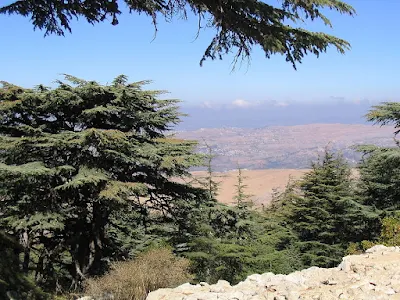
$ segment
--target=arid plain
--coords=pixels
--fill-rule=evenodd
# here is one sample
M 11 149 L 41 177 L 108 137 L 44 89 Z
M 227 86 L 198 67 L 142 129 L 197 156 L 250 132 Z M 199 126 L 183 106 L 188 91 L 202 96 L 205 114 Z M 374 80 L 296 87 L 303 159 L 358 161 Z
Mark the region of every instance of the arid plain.
M 389 126 L 377 126 L 358 124 L 308 124 L 310 125 L 287 126 L 274 126 L 255 129 L 229 128 L 208 128 L 190 131 L 183 131 L 175 133 L 180 138 L 199 140 L 199 152 L 207 152 L 204 141 L 211 147 L 215 157 L 212 163 L 215 171 L 215 180 L 221 182 L 218 200 L 226 204 L 234 203 L 235 185 L 237 181 L 237 166 L 242 167 L 248 192 L 253 195 L 253 201 L 258 205 L 269 203 L 274 189 L 283 190 L 291 176 L 295 179 L 299 179 L 310 167 L 310 163 L 318 157 L 327 146 L 336 151 L 342 152 L 347 161 L 354 167 L 362 156 L 353 149 L 353 146 L 363 144 L 373 144 L 383 146 L 393 146 L 393 128 Z M 201 177 L 205 175 L 205 171 L 195 170 L 193 174 Z
M 245 192 L 252 195 L 251 198 L 256 206 L 267 205 L 271 200 L 274 190 L 281 191 L 284 189 L 288 182 L 290 177 L 294 179 L 298 179 L 308 170 L 302 169 L 265 169 L 263 170 L 243 170 L 242 174 L 244 177 L 244 184 L 247 185 Z M 236 189 L 238 171 L 234 170 L 226 172 L 216 172 L 214 180 L 221 183 L 219 187 L 220 189 L 217 198 L 220 202 L 227 204 L 234 204 L 235 189 Z M 192 173 L 196 177 L 202 177 L 207 174 L 203 171 L 196 171 Z

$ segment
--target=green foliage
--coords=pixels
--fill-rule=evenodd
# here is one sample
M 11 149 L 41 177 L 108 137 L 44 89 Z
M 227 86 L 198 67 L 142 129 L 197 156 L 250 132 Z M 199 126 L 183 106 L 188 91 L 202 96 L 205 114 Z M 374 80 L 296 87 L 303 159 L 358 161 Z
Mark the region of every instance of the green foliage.
M 269 212 L 274 212 L 272 213 L 285 217 L 283 218 L 288 218 L 287 214 L 289 210 L 285 207 L 290 207 L 292 203 L 298 195 L 300 191 L 299 192 L 299 187 L 300 181 L 294 180 L 292 176 L 289 176 L 289 179 L 283 191 L 281 193 L 276 189 L 273 190 L 271 202 L 267 207 L 263 206 L 263 210 Z
M 302 254 L 302 259 L 305 266 L 313 266 L 330 267 L 334 266 L 339 262 L 350 242 L 354 242 L 372 238 L 378 220 L 378 214 L 373 210 L 358 203 L 353 193 L 349 167 L 340 155 L 336 155 L 327 150 L 317 162 L 312 163 L 312 170 L 304 175 L 298 185 L 299 189 L 296 193 L 293 186 L 289 186 L 290 190 L 283 193 L 285 205 L 277 209 L 281 215 L 297 234 L 299 239 L 297 246 Z
M 363 153 L 363 158 L 359 166 L 360 176 L 360 181 L 358 193 L 366 205 L 375 207 L 383 212 L 383 214 L 387 214 L 393 211 L 400 210 L 400 146 L 399 141 L 394 138 L 395 143 L 394 147 L 382 147 L 371 145 L 358 146 L 358 150 Z M 394 124 L 396 129 L 400 127 L 400 107 L 399 103 L 385 102 L 379 105 L 374 106 L 366 116 L 368 120 L 381 125 Z M 397 129 L 395 136 L 400 132 Z
M 379 211 L 382 219 L 380 227 L 370 228 L 368 230 L 377 232 L 380 228 L 380 234 L 373 239 L 365 240 L 360 243 L 353 243 L 348 250 L 349 253 L 356 253 L 364 251 L 376 244 L 382 244 L 390 246 L 399 245 L 399 217 L 398 213 L 400 209 L 400 145 L 395 136 L 399 133 L 399 129 L 394 132 L 395 147 L 381 147 L 374 145 L 361 145 L 356 148 L 363 154 L 363 158 L 358 167 L 360 174 L 359 182 L 356 191 L 361 201 L 366 205 Z M 391 102 L 385 102 L 373 107 L 366 116 L 367 120 L 382 125 L 394 124 L 395 129 L 398 129 L 400 125 L 400 107 L 399 103 Z
M 382 229 L 380 237 L 379 242 L 387 246 L 400 246 L 400 214 L 398 214 L 397 217 L 387 217 L 382 220 Z
M 244 208 L 251 207 L 253 203 L 252 203 L 251 199 L 252 195 L 246 193 L 247 186 L 248 185 L 244 184 L 244 180 L 248 177 L 243 176 L 243 171 L 239 166 L 238 171 L 237 179 L 237 183 L 235 186 L 236 190 L 236 194 L 234 197 L 234 199 L 238 208 Z
M 4 232 L 0 231 L 0 299 L 9 299 L 10 296 L 16 299 L 25 299 L 29 300 L 50 299 L 49 295 L 44 293 L 34 284 L 33 280 L 24 274 L 19 269 L 19 254 L 22 250 L 21 246 L 15 241 L 11 237 L 7 236 Z
M 399 130 L 395 131 L 396 136 L 400 132 L 400 103 L 396 102 L 384 102 L 379 105 L 373 106 L 372 108 L 366 116 L 367 120 L 376 124 L 384 125 L 393 124 L 395 128 Z
M 210 1 L 200 0 L 183 1 L 179 0 L 149 0 L 131 1 L 125 0 L 123 4 L 127 5 L 130 13 L 144 13 L 152 18 L 156 31 L 157 29 L 157 17 L 162 15 L 168 22 L 177 16 L 186 18 L 189 13 L 198 16 L 199 32 L 202 27 L 211 27 L 216 30 L 216 34 L 207 48 L 200 63 L 202 64 L 206 58 L 216 59 L 236 49 L 235 61 L 241 57 L 249 57 L 253 46 L 260 46 L 268 59 L 275 54 L 281 54 L 295 69 L 297 63 L 301 63 L 303 57 L 309 53 L 319 56 L 320 52 L 325 52 L 329 46 L 335 47 L 339 52 L 343 53 L 350 48 L 349 43 L 339 38 L 320 32 L 312 32 L 296 25 L 308 19 L 312 21 L 320 20 L 327 26 L 332 27 L 331 22 L 323 12 L 327 9 L 333 10 L 346 15 L 354 15 L 355 11 L 350 5 L 338 0 L 283 0 L 280 6 L 274 6 L 263 1 L 253 0 Z M 0 8 L 0 14 L 17 14 L 30 17 L 34 27 L 45 31 L 45 35 L 51 34 L 64 35 L 64 31 L 71 31 L 70 21 L 75 18 L 85 19 L 91 24 L 102 22 L 109 18 L 113 25 L 117 25 L 119 16 L 122 12 L 119 1 L 113 0 L 80 1 L 76 0 L 61 1 L 55 0 L 42 0 L 38 6 L 36 0 L 16 1 Z
M 34 89 L 24 89 L 5 82 L 0 90 L 0 211 L 0 296 L 4 298 L 11 292 L 24 299 L 46 299 L 48 295 L 42 291 L 62 294 L 71 290 L 78 291 L 89 278 L 92 289 L 102 293 L 104 288 L 128 291 L 127 297 L 138 294 L 141 298 L 151 289 L 187 280 L 187 273 L 175 259 L 165 264 L 154 254 L 146 267 L 151 271 L 165 266 L 167 272 L 176 267 L 183 276 L 177 281 L 138 272 L 131 272 L 132 268 L 142 268 L 148 248 L 171 246 L 176 254 L 188 258 L 195 282 L 204 281 L 212 283 L 222 279 L 235 283 L 254 273 L 288 273 L 313 265 L 327 267 L 335 266 L 345 253 L 357 253 L 377 243 L 399 245 L 399 193 L 400 171 L 399 147 L 385 148 L 361 146 L 365 156 L 360 166 L 360 178 L 357 186 L 352 178 L 349 167 L 342 157 L 327 150 L 299 182 L 290 180 L 284 192 L 275 194 L 272 205 L 261 212 L 249 209 L 249 198 L 241 168 L 236 186 L 236 206 L 231 207 L 217 203 L 218 184 L 214 179 L 211 147 L 207 156 L 194 153 L 196 142 L 180 140 L 166 134 L 173 124 L 179 123 L 178 100 L 158 100 L 159 91 L 143 91 L 142 85 L 147 82 L 128 83 L 125 76 L 118 76 L 111 85 L 105 86 L 66 75 L 66 82 L 59 81 L 55 89 L 39 86 Z M 190 177 L 190 167 L 203 165 L 204 157 L 208 172 L 205 179 L 187 184 L 178 183 Z M 382 123 L 396 121 L 395 106 L 379 107 L 379 112 L 370 114 Z M 117 273 L 129 282 L 146 281 L 145 285 L 135 287 L 133 292 L 112 277 Z M 97 278 L 110 270 L 110 266 L 114 266 L 109 276 Z M 115 262 L 138 258 L 123 265 Z M 385 119 L 383 111 L 389 111 Z
M 372 241 L 364 240 L 358 243 L 351 243 L 348 248 L 347 251 L 348 254 L 358 254 L 364 252 L 375 245 L 384 245 L 389 247 L 394 246 L 400 246 L 400 214 L 398 211 L 394 216 L 382 218 L 382 222 L 381 231 L 380 235 L 378 239 Z
M 206 141 L 203 141 L 207 150 L 207 154 L 204 155 L 204 164 L 206 168 L 206 175 L 202 177 L 196 178 L 195 182 L 199 184 L 205 189 L 207 190 L 209 199 L 211 200 L 215 200 L 218 195 L 218 190 L 220 186 L 220 182 L 217 181 L 213 178 L 217 177 L 221 177 L 220 176 L 216 176 L 212 165 L 213 159 L 217 156 L 213 153 L 212 146 L 208 145 Z
M 22 272 L 35 278 L 36 284 L 47 290 L 61 292 L 79 288 L 86 278 L 106 271 L 110 260 L 130 257 L 152 244 L 161 242 L 184 227 L 187 213 L 206 197 L 201 189 L 178 183 L 171 179 L 188 175 L 189 167 L 202 164 L 202 155 L 193 154 L 196 142 L 179 140 L 165 135 L 166 131 L 179 121 L 177 100 L 161 100 L 156 97 L 162 92 L 142 90 L 142 85 L 147 82 L 128 83 L 125 76 L 118 76 L 111 85 L 104 86 L 92 81 L 85 81 L 66 74 L 66 81 L 59 81 L 55 90 L 40 86 L 35 89 L 23 89 L 7 83 L 0 89 L 0 194 L 2 202 L 0 228 L 20 242 L 22 249 Z
M 303 267 L 299 258 L 300 254 L 294 246 L 297 239 L 293 232 L 272 215 L 266 215 L 257 211 L 247 211 L 246 207 L 229 207 L 219 204 L 209 209 L 208 219 L 202 223 L 208 225 L 197 228 L 199 235 L 191 239 L 183 255 L 189 258 L 192 263 L 192 272 L 196 275 L 195 282 L 204 281 L 214 283 L 221 279 L 234 283 L 244 280 L 249 275 L 255 273 L 273 272 L 280 273 L 289 273 Z
M 279 221 L 270 216 L 266 216 L 261 212 L 249 210 L 251 202 L 247 199 L 251 196 L 246 194 L 244 180 L 241 169 L 239 169 L 236 200 L 236 206 L 230 207 L 215 202 L 214 198 L 217 194 L 218 185 L 214 184 L 212 168 L 212 154 L 211 149 L 207 144 L 209 154 L 206 164 L 208 173 L 205 181 L 203 178 L 204 186 L 212 200 L 202 204 L 196 209 L 192 209 L 187 219 L 191 221 L 183 232 L 172 240 L 178 252 L 191 260 L 191 272 L 195 275 L 194 282 L 204 281 L 214 283 L 221 279 L 234 283 L 244 280 L 250 274 L 270 271 L 278 273 L 288 273 L 298 269 L 302 266 L 299 258 L 299 253 L 292 243 L 296 238 L 292 231 L 281 225 Z
M 365 147 L 359 148 L 360 151 L 364 152 L 365 156 L 359 166 L 360 176 L 359 193 L 366 205 L 373 206 L 381 210 L 391 211 L 400 209 L 400 188 L 399 184 L 400 180 L 400 148 L 396 147 L 391 148 Z

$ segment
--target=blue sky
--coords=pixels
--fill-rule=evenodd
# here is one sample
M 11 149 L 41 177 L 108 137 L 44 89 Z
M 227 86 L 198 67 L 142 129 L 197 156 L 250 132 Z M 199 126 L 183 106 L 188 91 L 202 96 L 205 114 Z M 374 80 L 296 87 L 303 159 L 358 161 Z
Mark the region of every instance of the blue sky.
M 198 66 L 205 49 L 213 36 L 214 30 L 202 31 L 199 38 L 193 42 L 197 30 L 195 17 L 188 21 L 176 20 L 171 23 L 160 22 L 156 39 L 152 41 L 154 33 L 150 17 L 126 14 L 122 15 L 118 27 L 106 23 L 89 26 L 85 21 L 73 22 L 73 33 L 64 37 L 52 36 L 44 38 L 42 32 L 34 30 L 28 19 L 18 16 L 0 16 L 0 79 L 28 87 L 41 83 L 48 85 L 62 73 L 66 73 L 103 83 L 110 82 L 116 75 L 125 74 L 133 81 L 148 79 L 155 80 L 151 87 L 170 91 L 172 97 L 183 99 L 186 103 L 219 102 L 227 103 L 240 99 L 251 102 L 271 100 L 282 101 L 305 100 L 326 101 L 343 97 L 352 101 L 361 99 L 380 100 L 399 100 L 400 90 L 400 41 L 398 37 L 400 0 L 348 0 L 358 10 L 355 18 L 330 13 L 334 29 L 325 28 L 321 23 L 312 24 L 309 28 L 315 30 L 323 30 L 350 41 L 353 49 L 344 56 L 333 49 L 319 58 L 308 56 L 295 72 L 281 55 L 266 60 L 261 50 L 254 48 L 250 67 L 245 66 L 231 73 L 231 56 L 222 61 L 206 61 L 203 67 Z

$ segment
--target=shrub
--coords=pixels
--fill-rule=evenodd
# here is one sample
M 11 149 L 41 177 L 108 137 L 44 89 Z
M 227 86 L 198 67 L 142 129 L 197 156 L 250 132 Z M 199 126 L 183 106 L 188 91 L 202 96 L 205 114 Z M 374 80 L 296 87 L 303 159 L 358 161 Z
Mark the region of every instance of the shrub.
M 400 219 L 397 217 L 387 217 L 382 220 L 382 230 L 380 238 L 381 243 L 387 246 L 400 246 Z
M 364 252 L 368 249 L 376 245 L 381 244 L 389 247 L 392 246 L 400 246 L 400 219 L 398 215 L 393 217 L 386 217 L 381 221 L 382 225 L 381 233 L 379 239 L 376 241 L 369 241 L 365 240 L 360 243 L 350 243 L 350 244 L 347 250 L 347 254 L 359 254 Z
M 161 288 L 174 287 L 188 281 L 193 277 L 188 273 L 189 264 L 189 260 L 182 258 L 178 258 L 167 248 L 159 248 L 146 251 L 133 260 L 129 261 L 113 263 L 111 272 L 101 277 L 90 279 L 86 282 L 85 294 L 96 297 L 108 294 L 112 294 L 115 300 L 141 300 L 145 299 L 148 293 L 154 290 Z
M 362 250 L 360 248 L 360 243 L 357 243 L 351 242 L 348 247 L 346 251 L 346 255 L 357 255 L 362 253 Z

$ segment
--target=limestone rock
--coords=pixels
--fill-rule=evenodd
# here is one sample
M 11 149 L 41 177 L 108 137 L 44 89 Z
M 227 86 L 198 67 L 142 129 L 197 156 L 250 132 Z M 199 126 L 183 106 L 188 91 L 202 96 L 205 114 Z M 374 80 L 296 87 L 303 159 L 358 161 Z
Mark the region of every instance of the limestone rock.
M 196 285 L 184 284 L 174 289 L 160 289 L 149 294 L 146 300 L 248 300 L 314 300 L 318 299 L 323 300 L 343 299 L 350 300 L 396 299 L 400 300 L 400 247 L 388 247 L 377 245 L 367 250 L 365 254 L 345 256 L 338 267 L 329 269 L 314 267 L 286 275 L 268 273 L 250 275 L 243 281 L 232 287 L 227 281 L 221 280 L 211 286 L 203 282 Z

